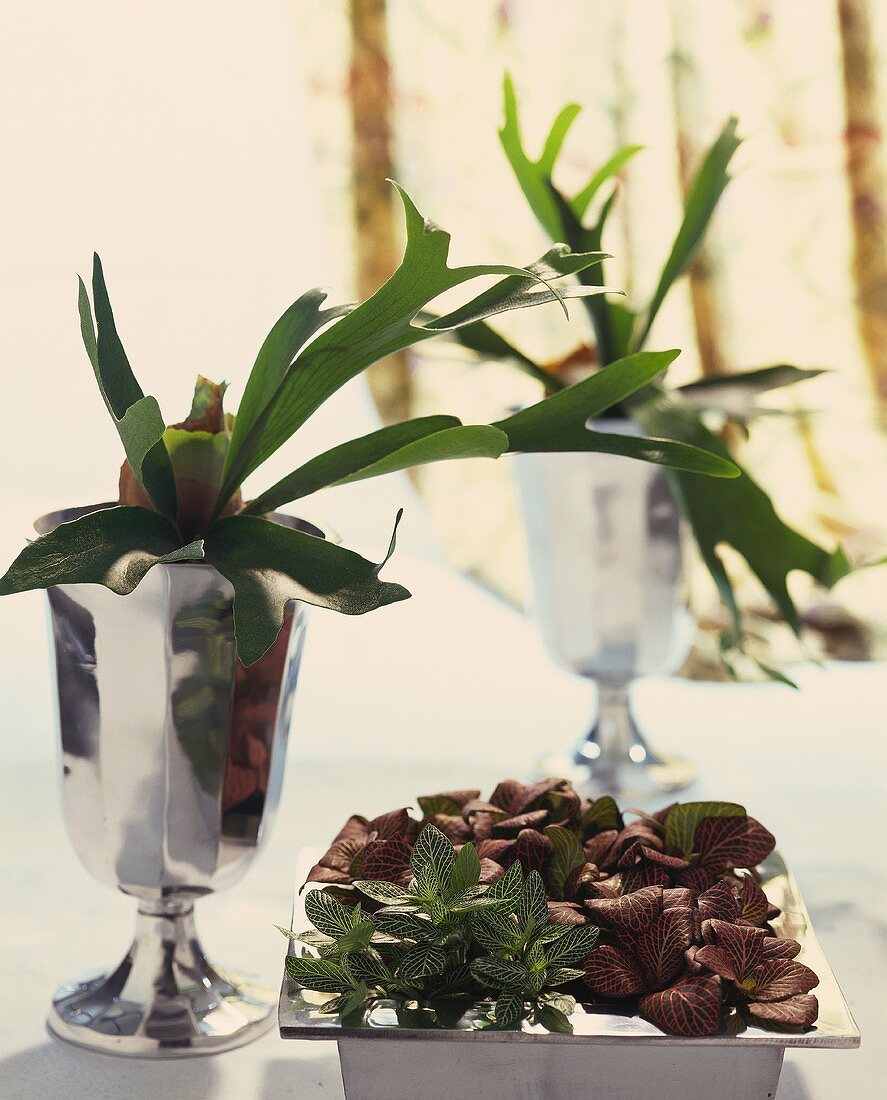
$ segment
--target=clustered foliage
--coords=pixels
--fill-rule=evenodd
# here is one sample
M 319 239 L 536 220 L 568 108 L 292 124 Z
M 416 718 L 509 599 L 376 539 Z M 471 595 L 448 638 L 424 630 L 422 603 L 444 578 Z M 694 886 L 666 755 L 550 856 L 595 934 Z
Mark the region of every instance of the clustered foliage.
M 243 501 L 241 485 L 341 387 L 383 356 L 509 310 L 533 306 L 601 293 L 599 286 L 553 285 L 601 261 L 601 253 L 577 254 L 561 243 L 524 268 L 500 264 L 449 266 L 449 234 L 421 215 L 400 187 L 406 225 L 406 247 L 401 266 L 371 298 L 356 306 L 325 306 L 326 293 L 318 288 L 304 293 L 280 316 L 260 348 L 235 417 L 222 411 L 224 387 L 198 377 L 191 414 L 185 421 L 167 427 L 156 398 L 143 394 L 119 336 L 99 257 L 94 257 L 91 300 L 81 280 L 78 304 L 83 342 L 100 391 L 125 452 L 118 507 L 99 507 L 48 530 L 24 549 L 0 582 L 0 595 L 63 584 L 98 583 L 121 595 L 129 595 L 156 564 L 206 562 L 226 577 L 234 588 L 234 625 L 238 656 L 245 666 L 263 657 L 278 636 L 288 602 L 299 600 L 348 614 L 362 614 L 409 597 L 406 588 L 378 577 L 394 548 L 394 535 L 384 560 L 378 564 L 305 530 L 274 521 L 275 510 L 324 489 L 441 460 L 499 456 L 510 451 L 561 450 L 607 451 L 725 478 L 739 475 L 731 462 L 690 445 L 584 431 L 587 420 L 660 375 L 677 352 L 643 353 L 496 424 L 464 425 L 454 416 L 436 415 L 413 419 L 346 441 L 308 460 L 250 501 Z M 501 276 L 496 283 L 446 315 L 430 317 L 426 307 L 441 295 L 488 275 Z
M 307 895 L 306 914 L 329 941 L 311 933 L 299 938 L 322 951 L 319 959 L 289 957 L 288 971 L 302 986 L 338 994 L 330 1010 L 352 1013 L 379 997 L 420 1003 L 446 996 L 464 1009 L 464 1001 L 495 1001 L 493 1017 L 499 1026 L 512 1026 L 529 1014 L 547 1026 L 567 1030 L 556 1009 L 568 1017 L 572 999 L 636 1011 L 662 1030 L 681 1036 L 699 1036 L 752 1024 L 773 1028 L 809 1028 L 817 1018 L 816 973 L 795 960 L 801 945 L 775 935 L 769 922 L 779 915 L 762 890 L 756 868 L 774 849 L 774 836 L 738 804 L 726 802 L 675 803 L 651 815 L 635 811 L 629 824 L 612 797 L 583 801 L 566 779 L 553 778 L 531 786 L 505 779 L 485 802 L 477 789 L 420 796 L 421 821 L 402 808 L 371 820 L 352 815 L 307 879 L 326 886 Z M 415 964 L 431 955 L 434 967 L 416 982 Z M 376 961 L 373 982 L 364 955 Z M 336 989 L 325 982 L 335 969 Z

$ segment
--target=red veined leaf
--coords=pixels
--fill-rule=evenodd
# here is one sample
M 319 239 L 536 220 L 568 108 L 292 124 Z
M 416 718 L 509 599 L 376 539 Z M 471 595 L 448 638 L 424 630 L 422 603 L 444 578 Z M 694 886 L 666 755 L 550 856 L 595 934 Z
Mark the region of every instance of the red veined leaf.
M 360 869 L 361 878 L 370 881 L 387 881 L 403 886 L 408 885 L 412 877 L 410 869 L 411 846 L 401 839 L 373 840 L 366 845 Z
M 679 884 L 690 889 L 695 893 L 700 894 L 709 888 L 722 877 L 722 873 L 706 867 L 693 866 L 676 871 L 675 878 Z
M 720 920 L 714 920 L 706 923 L 706 929 L 713 933 L 716 941 L 715 945 L 702 947 L 696 956 L 696 960 L 724 978 L 741 983 L 751 976 L 763 958 L 763 945 L 767 934 L 761 930 L 750 927 L 734 925 Z
M 764 942 L 762 955 L 763 959 L 778 958 L 794 958 L 801 952 L 801 944 L 793 940 L 768 936 Z
M 715 975 L 694 975 L 680 980 L 669 989 L 643 997 L 640 1002 L 640 1012 L 647 1020 L 667 1033 L 688 1037 L 712 1035 L 719 1028 L 722 1005 L 722 993 L 720 980 Z
M 751 1002 L 746 1007 L 747 1014 L 755 1021 L 761 1022 L 769 1026 L 799 1028 L 810 1028 L 818 1017 L 819 1006 L 817 998 L 811 994 L 798 994 L 781 1001 L 771 1002 Z
M 819 978 L 810 968 L 792 959 L 780 958 L 764 959 L 755 970 L 750 979 L 754 984 L 747 992 L 748 1000 L 767 1002 L 781 1000 L 799 994 L 806 994 L 819 984 Z
M 470 801 L 478 799 L 480 794 L 479 790 L 441 792 L 433 795 L 419 796 L 417 801 L 426 818 L 436 814 L 461 814 L 464 806 Z
M 552 852 L 552 845 L 550 840 L 543 834 L 533 829 L 526 828 L 519 833 L 513 855 L 516 860 L 520 862 L 526 875 L 535 870 L 542 873 Z
M 623 851 L 617 865 L 620 869 L 629 868 L 642 860 L 646 860 L 668 870 L 682 869 L 689 866 L 688 861 L 678 857 L 668 855 L 643 843 L 641 840 L 637 840 Z
M 639 933 L 650 925 L 663 908 L 663 892 L 661 887 L 653 886 L 613 899 L 590 900 L 585 903 L 585 907 L 596 923 L 604 923 L 634 933 Z
M 712 870 L 723 871 L 738 867 L 754 867 L 770 854 L 775 846 L 775 838 L 755 819 L 747 817 L 714 817 L 703 820 L 696 830 L 694 848 L 698 855 L 699 866 Z
M 350 874 L 317 864 L 311 869 L 306 878 L 304 885 L 308 883 L 322 883 L 344 885 L 349 885 L 354 880 Z
M 592 863 L 585 862 L 573 870 L 565 881 L 563 891 L 563 899 L 569 901 L 578 901 L 585 898 L 599 896 L 596 887 L 597 883 L 605 879 L 607 875 Z
M 509 854 L 515 849 L 516 841 L 512 839 L 487 839 L 476 842 L 476 848 L 479 858 L 492 860 L 505 866 L 507 858 L 509 863 L 514 861 L 508 858 Z
M 577 903 L 566 901 L 548 901 L 548 919 L 555 924 L 564 924 L 571 925 L 588 923 L 581 907 Z
M 692 921 L 689 911 L 670 909 L 659 913 L 648 927 L 637 937 L 635 950 L 638 958 L 654 987 L 660 987 L 672 981 L 683 967 L 685 951 L 690 947 L 692 940 Z
M 454 815 L 439 813 L 435 813 L 427 816 L 423 820 L 423 824 L 432 824 L 438 829 L 455 845 L 460 845 L 472 839 L 472 831 L 469 825 L 465 823 L 460 815 Z
M 531 788 L 513 779 L 505 779 L 498 784 L 490 797 L 490 803 L 506 812 L 509 816 L 520 813 L 527 800 L 527 795 Z
M 746 873 L 742 878 L 742 883 L 739 901 L 739 916 L 753 925 L 759 926 L 767 920 L 769 905 L 768 899 L 760 886 L 750 874 Z
M 698 896 L 696 903 L 702 920 L 722 920 L 728 922 L 735 920 L 739 914 L 739 903 L 733 886 L 727 879 L 721 879 Z
M 622 892 L 626 894 L 635 892 L 646 887 L 655 886 L 666 887 L 672 884 L 668 869 L 644 860 L 633 867 L 622 872 Z
M 480 858 L 480 868 L 479 884 L 484 885 L 489 885 L 501 878 L 504 873 L 504 869 L 501 864 L 488 858 Z
M 470 821 L 474 815 L 481 813 L 491 815 L 497 820 L 504 820 L 508 815 L 502 808 L 478 798 L 467 800 L 463 806 L 461 812 L 464 820 Z
M 377 838 L 384 840 L 398 838 L 404 838 L 411 834 L 412 828 L 415 823 L 410 817 L 406 808 L 401 808 L 381 815 L 371 820 L 368 824 L 368 830 L 370 834 L 375 833 Z
M 496 822 L 492 825 L 492 835 L 496 837 L 515 837 L 523 828 L 540 829 L 548 819 L 548 811 L 543 809 L 522 814 Z
M 617 830 L 604 830 L 585 842 L 584 851 L 588 861 L 600 867 L 606 866 L 609 862 L 609 853 L 618 835 Z
M 646 988 L 646 981 L 637 962 L 628 951 L 616 946 L 604 944 L 595 948 L 586 961 L 583 981 L 593 991 L 607 997 L 622 998 L 642 993 Z
M 617 832 L 624 827 L 624 820 L 617 804 L 611 796 L 605 795 L 595 800 L 582 803 L 580 807 L 580 819 L 583 837 L 587 840 L 601 832 Z
M 693 893 L 688 887 L 674 887 L 663 890 L 663 908 L 675 908 L 688 909 L 692 908 L 693 898 Z

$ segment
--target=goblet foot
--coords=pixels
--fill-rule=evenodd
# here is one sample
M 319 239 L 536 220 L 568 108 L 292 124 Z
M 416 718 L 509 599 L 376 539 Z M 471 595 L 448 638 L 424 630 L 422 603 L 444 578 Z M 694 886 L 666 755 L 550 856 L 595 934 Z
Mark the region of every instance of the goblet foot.
M 82 1047 L 117 1055 L 146 1058 L 186 1057 L 221 1052 L 250 1042 L 275 1025 L 276 998 L 271 987 L 215 969 L 206 959 L 195 933 L 191 903 L 173 909 L 166 901 L 154 912 L 148 902 L 139 908 L 136 937 L 126 957 L 113 972 L 96 974 L 68 983 L 56 991 L 47 1021 L 48 1029 L 59 1038 Z

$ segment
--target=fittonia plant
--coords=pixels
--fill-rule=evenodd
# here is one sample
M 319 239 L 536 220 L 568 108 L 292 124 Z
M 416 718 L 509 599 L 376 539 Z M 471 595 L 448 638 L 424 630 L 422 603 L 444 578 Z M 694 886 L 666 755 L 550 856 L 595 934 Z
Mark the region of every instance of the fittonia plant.
M 828 588 L 848 573 L 849 565 L 840 549 L 830 553 L 782 522 L 765 491 L 743 470 L 740 478 L 721 486 L 677 472 L 670 475 L 674 494 L 688 520 L 703 559 L 730 615 L 731 625 L 721 641 L 726 664 L 729 650 L 743 650 L 741 614 L 730 579 L 717 549 L 727 543 L 742 555 L 795 633 L 800 633 L 800 618 L 785 581 L 792 570 L 804 571 Z M 653 323 L 674 282 L 688 269 L 729 180 L 729 164 L 740 142 L 736 135 L 736 119 L 731 119 L 708 151 L 688 193 L 682 221 L 651 297 L 646 302 L 628 304 L 606 291 L 602 262 L 576 273 L 580 282 L 601 292 L 584 300 L 594 335 L 594 348 L 583 345 L 563 361 L 595 371 L 644 349 Z M 615 176 L 642 147 L 628 146 L 618 151 L 570 198 L 553 181 L 566 136 L 580 109 L 576 104 L 565 107 L 556 117 L 539 157 L 535 159 L 524 148 L 513 84 L 505 77 L 505 123 L 500 133 L 501 143 L 528 203 L 546 233 L 576 249 L 598 251 L 618 194 Z M 783 364 L 667 389 L 656 379 L 606 410 L 603 415 L 633 418 L 643 431 L 693 444 L 730 460 L 729 447 L 705 425 L 706 414 L 714 410 L 744 425 L 755 414 L 754 395 L 821 374 Z M 544 384 L 547 393 L 557 394 L 566 386 L 562 372 L 534 360 L 482 322 L 455 332 L 459 341 L 482 357 L 506 360 Z
M 131 593 L 155 563 L 208 562 L 233 583 L 237 652 L 244 665 L 256 661 L 276 639 L 288 601 L 298 599 L 349 614 L 361 614 L 410 596 L 404 586 L 379 579 L 379 572 L 394 549 L 394 537 L 380 565 L 321 538 L 269 521 L 271 512 L 321 489 L 445 459 L 498 456 L 512 450 L 602 450 L 726 479 L 738 473 L 729 460 L 694 446 L 666 440 L 634 439 L 585 431 L 585 422 L 646 385 L 666 368 L 676 352 L 635 354 L 546 401 L 495 424 L 464 425 L 454 416 L 437 415 L 406 421 L 348 441 L 308 461 L 248 503 L 241 498 L 242 482 L 283 445 L 334 392 L 380 358 L 439 334 L 477 324 L 502 311 L 602 293 L 600 285 L 551 285 L 601 262 L 601 253 L 575 253 L 561 243 L 524 269 L 501 264 L 448 267 L 449 234 L 423 217 L 400 187 L 406 222 L 406 250 L 398 270 L 371 298 L 358 306 L 325 307 L 325 292 L 311 289 L 290 306 L 265 338 L 247 382 L 236 418 L 222 411 L 223 388 L 199 377 L 190 417 L 168 428 L 155 398 L 143 394 L 118 336 L 99 259 L 94 262 L 92 307 L 81 280 L 79 306 L 83 340 L 101 392 L 126 451 L 118 505 L 92 511 L 39 537 L 23 550 L 0 583 L 0 594 L 72 583 L 100 583 L 120 595 Z M 429 321 L 422 312 L 439 295 L 487 275 L 502 278 L 453 311 Z

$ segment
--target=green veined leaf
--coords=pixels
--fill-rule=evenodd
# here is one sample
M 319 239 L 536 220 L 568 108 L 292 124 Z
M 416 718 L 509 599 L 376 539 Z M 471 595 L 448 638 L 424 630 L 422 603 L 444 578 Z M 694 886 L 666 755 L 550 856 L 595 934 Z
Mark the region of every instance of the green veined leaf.
M 451 268 L 447 265 L 450 237 L 445 231 L 422 217 L 404 190 L 396 185 L 404 209 L 408 239 L 402 263 L 394 274 L 373 296 L 324 331 L 295 357 L 273 395 L 248 430 L 233 439 L 229 450 L 226 477 L 217 507 L 218 513 L 243 480 L 288 439 L 329 396 L 371 364 L 389 354 L 436 335 L 436 330 L 415 322 L 420 311 L 441 294 L 478 277 L 499 274 L 507 277 L 500 282 L 497 305 L 495 288 L 477 297 L 467 319 L 439 318 L 438 324 L 454 325 L 476 320 L 479 309 L 484 317 L 500 310 L 539 304 L 559 297 L 540 276 L 531 277 L 526 270 L 508 265 L 477 265 Z M 588 257 L 588 264 L 598 261 L 596 257 Z M 568 262 L 562 253 L 559 262 Z
M 78 305 L 83 341 L 94 371 L 100 391 L 123 444 L 126 455 L 136 477 L 159 512 L 172 522 L 176 520 L 177 509 L 175 480 L 168 454 L 162 441 L 165 425 L 156 398 L 145 397 L 134 375 L 117 331 L 105 282 L 100 258 L 94 253 L 92 278 L 96 331 L 88 296 L 83 281 L 79 279 Z
M 534 870 L 527 875 L 517 908 L 517 914 L 519 922 L 524 929 L 529 926 L 531 919 L 536 925 L 547 920 L 547 902 L 544 884 L 542 879 L 538 872 Z
M 367 919 L 361 921 L 337 938 L 331 948 L 324 952 L 326 957 L 336 957 L 348 955 L 353 952 L 361 952 L 366 950 L 372 940 L 375 930 L 372 920 Z
M 298 934 L 286 933 L 289 936 L 308 946 L 315 948 L 320 954 L 325 949 L 330 948 L 335 943 L 334 939 L 315 930 L 308 930 Z
M 523 989 L 528 977 L 526 969 L 522 964 L 515 961 L 492 957 L 485 957 L 471 962 L 472 973 L 486 985 L 503 988 Z
M 373 950 L 350 954 L 348 962 L 350 972 L 356 980 L 371 986 L 384 985 L 392 980 L 391 971 L 379 954 Z
M 283 505 L 326 487 L 345 484 L 435 462 L 480 457 L 497 458 L 508 448 L 508 436 L 490 425 L 462 426 L 456 417 L 434 416 L 393 425 L 340 445 L 311 460 L 262 494 L 244 509 L 245 513 L 261 514 L 271 512 Z
M 415 901 L 414 896 L 392 883 L 381 881 L 367 881 L 359 880 L 354 883 L 355 888 L 361 893 L 370 898 L 386 905 L 402 905 Z
M 686 198 L 683 219 L 670 254 L 662 271 L 658 284 L 633 343 L 633 350 L 638 350 L 643 346 L 664 299 L 675 280 L 686 271 L 705 233 L 722 194 L 730 179 L 727 167 L 742 141 L 736 137 L 737 118 L 730 118 L 706 155 Z
M 446 969 L 447 961 L 444 951 L 439 947 L 433 944 L 422 943 L 416 945 L 405 953 L 397 969 L 397 980 L 413 984 L 429 976 L 443 973 Z
M 605 795 L 592 801 L 583 815 L 582 820 L 583 834 L 589 837 L 605 830 L 621 830 L 624 826 L 622 815 L 616 802 L 611 796 Z
M 335 938 L 348 933 L 360 923 L 363 915 L 359 904 L 349 908 L 330 894 L 322 890 L 311 890 L 305 896 L 305 914 L 318 930 L 328 936 Z
M 285 968 L 288 975 L 303 987 L 321 992 L 343 993 L 352 989 L 354 984 L 342 962 L 338 960 L 310 957 L 301 957 L 288 955 L 285 960 Z
M 546 972 L 546 984 L 554 986 L 565 984 L 572 981 L 578 980 L 584 976 L 584 970 L 570 967 L 553 967 Z
M 350 1016 L 356 1024 L 358 1015 L 362 1013 L 369 1000 L 369 992 L 365 983 L 360 982 L 349 995 L 343 995 L 340 999 L 338 1010 L 344 1024 Z
M 552 943 L 548 945 L 546 953 L 549 962 L 558 964 L 565 967 L 584 961 L 595 945 L 599 937 L 599 929 L 591 925 L 569 925 L 566 933 Z
M 98 583 L 121 595 L 131 593 L 155 564 L 202 559 L 204 555 L 202 540 L 183 546 L 175 528 L 160 514 L 138 507 L 113 507 L 94 511 L 62 524 L 28 544 L 20 553 L 0 582 L 0 595 L 65 584 Z
M 583 848 L 576 834 L 558 825 L 550 825 L 545 828 L 544 833 L 552 843 L 553 849 L 547 872 L 549 894 L 552 900 L 562 900 L 564 895 L 564 886 L 571 873 L 586 862 Z
M 418 884 L 421 879 L 425 878 L 435 894 L 441 894 L 446 888 L 456 860 L 456 854 L 452 844 L 441 831 L 429 823 L 420 831 L 413 848 L 410 860 L 410 866 Z
M 379 580 L 379 573 L 395 549 L 395 533 L 382 563 L 374 564 L 355 553 L 326 540 L 258 517 L 233 515 L 214 522 L 205 539 L 205 556 L 234 586 L 234 624 L 238 656 L 245 666 L 257 661 L 273 643 L 282 625 L 287 602 L 297 600 L 356 616 L 409 597 L 409 592 L 400 585 Z
M 514 916 L 498 911 L 487 911 L 476 913 L 472 920 L 473 935 L 482 946 L 491 951 L 509 951 L 517 948 L 522 940 L 522 935 Z
M 448 895 L 452 896 L 476 885 L 480 879 L 481 865 L 475 848 L 471 841 L 463 844 L 453 866 L 447 886 Z
M 523 869 L 520 863 L 515 860 L 504 874 L 491 885 L 487 895 L 507 903 L 510 909 L 515 909 L 521 897 L 524 885 Z
M 548 991 L 539 996 L 539 1003 L 555 1008 L 562 1012 L 569 1017 L 576 1008 L 576 999 L 569 995 L 556 991 Z
M 497 1025 L 503 1028 L 511 1028 L 518 1024 L 525 1017 L 525 1002 L 521 993 L 503 990 L 496 999 L 495 1010 L 495 1020 Z
M 697 802 L 679 803 L 671 809 L 665 820 L 665 851 L 679 853 L 686 858 L 690 856 L 694 850 L 693 845 L 697 828 L 702 821 L 708 818 L 735 817 L 746 817 L 745 808 L 740 805 L 727 802 Z
M 415 910 L 404 910 L 394 907 L 380 909 L 373 916 L 376 927 L 382 932 L 402 940 L 420 940 L 435 935 L 435 928 L 432 922 L 418 914 Z

